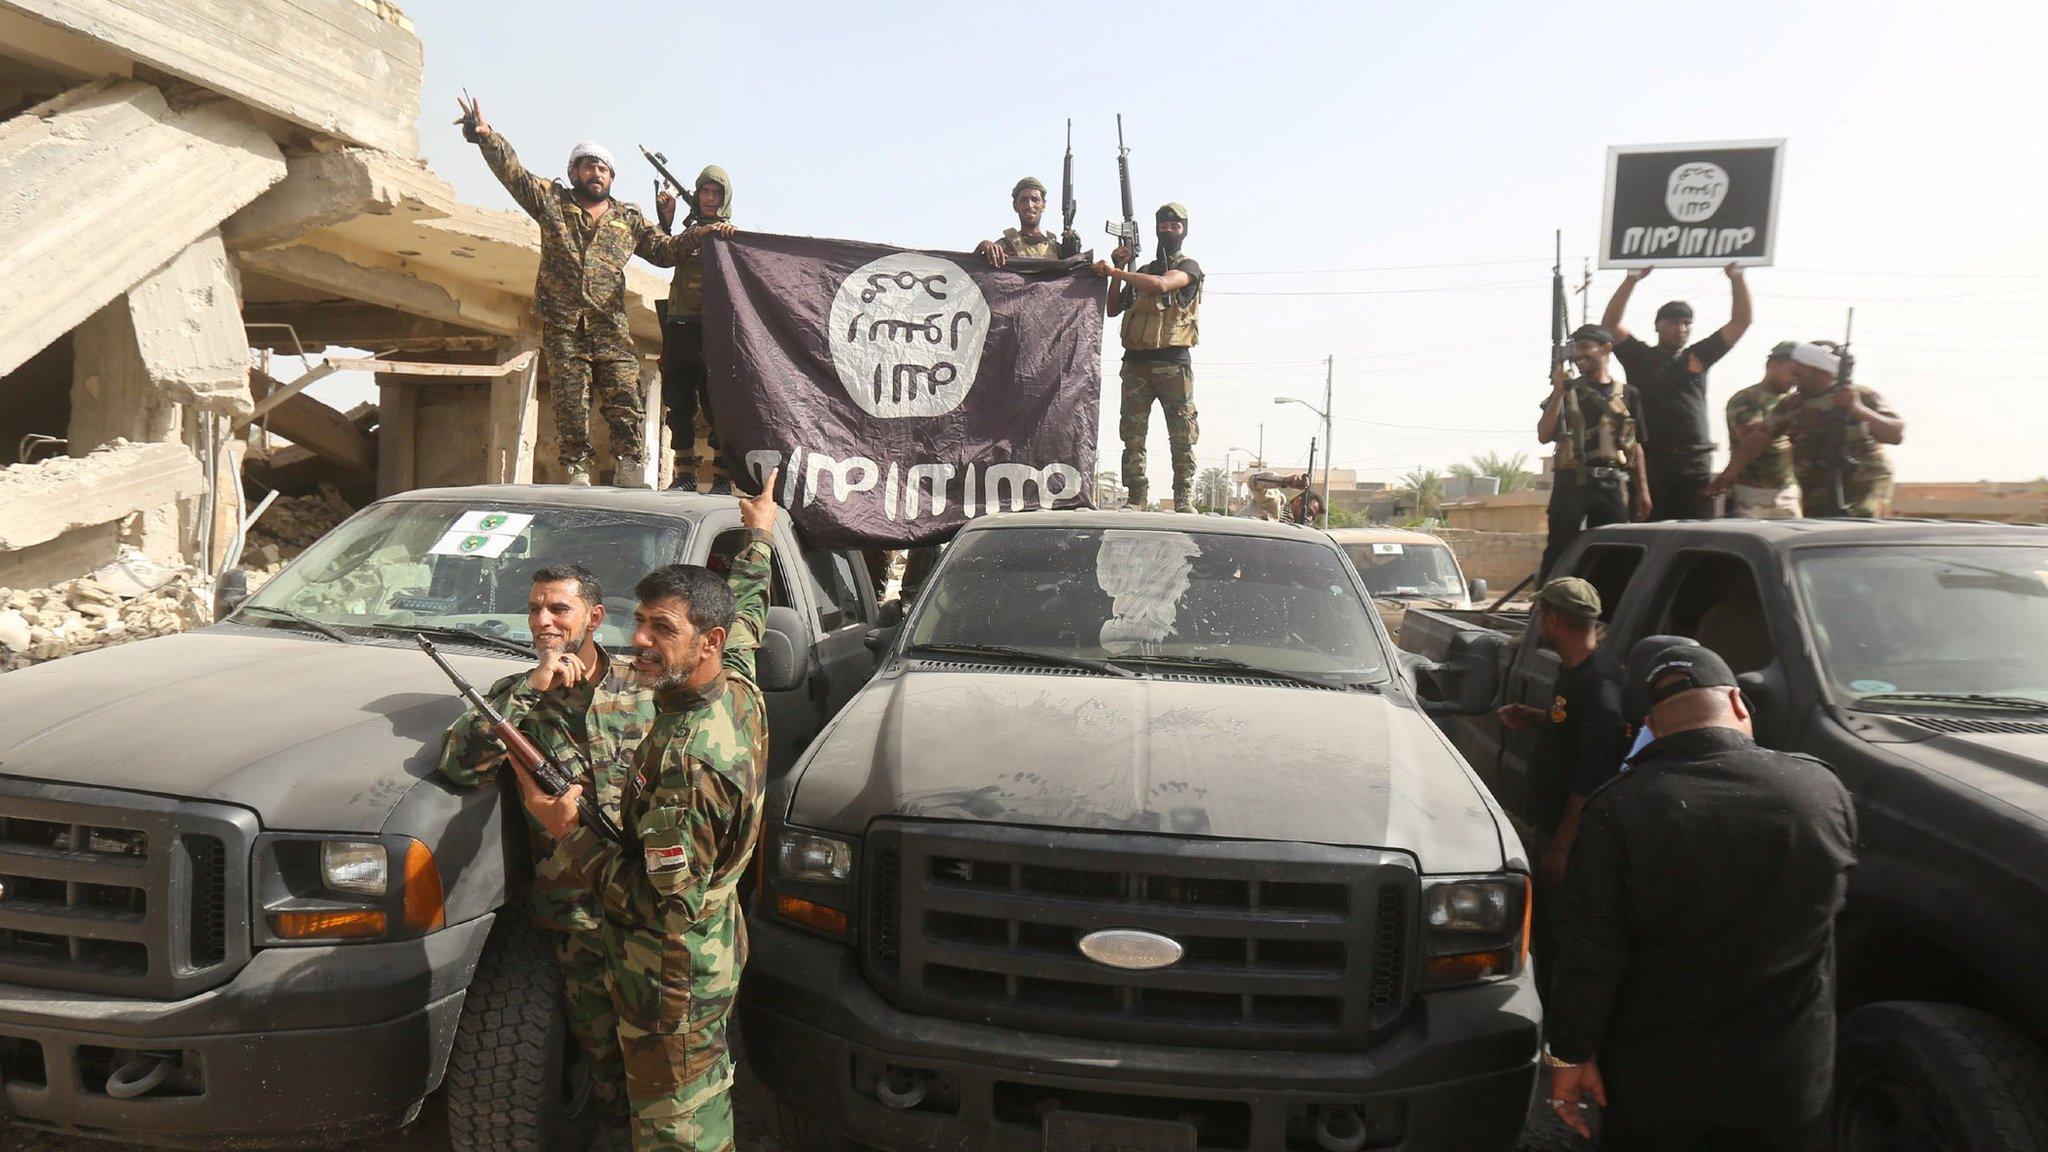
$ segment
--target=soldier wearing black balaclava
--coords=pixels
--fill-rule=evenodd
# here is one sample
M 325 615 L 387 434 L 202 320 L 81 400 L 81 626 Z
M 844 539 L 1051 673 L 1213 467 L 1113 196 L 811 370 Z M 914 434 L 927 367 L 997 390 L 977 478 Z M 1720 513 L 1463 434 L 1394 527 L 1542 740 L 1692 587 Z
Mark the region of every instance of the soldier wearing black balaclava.
M 1187 208 L 1170 202 L 1156 212 L 1158 255 L 1138 272 L 1126 269 L 1132 254 L 1121 245 L 1113 253 L 1115 264 L 1098 260 L 1095 271 L 1111 280 L 1105 306 L 1110 317 L 1122 316 L 1121 337 L 1125 352 L 1121 373 L 1122 391 L 1120 434 L 1123 443 L 1122 482 L 1130 492 L 1130 505 L 1142 509 L 1147 503 L 1146 443 L 1151 407 L 1156 400 L 1163 410 L 1172 454 L 1174 510 L 1193 513 L 1194 451 L 1199 429 L 1192 382 L 1191 349 L 1198 341 L 1198 314 L 1204 273 L 1181 249 L 1189 225 Z

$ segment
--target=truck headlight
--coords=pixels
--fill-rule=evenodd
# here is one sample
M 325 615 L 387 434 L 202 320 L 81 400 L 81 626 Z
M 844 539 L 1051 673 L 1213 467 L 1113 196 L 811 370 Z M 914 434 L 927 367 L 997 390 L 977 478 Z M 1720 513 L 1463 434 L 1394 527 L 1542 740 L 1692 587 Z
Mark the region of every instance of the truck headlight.
M 334 891 L 381 897 L 387 891 L 389 870 L 387 848 L 381 843 L 334 840 L 320 842 L 320 864 L 323 883 Z
M 854 874 L 854 844 L 844 839 L 805 830 L 785 829 L 778 834 L 774 847 L 775 871 L 768 900 L 777 918 L 841 940 L 851 940 L 849 915 L 852 905 L 852 878 Z
M 1518 874 L 1426 878 L 1422 885 L 1425 952 L 1425 988 L 1436 989 L 1511 977 L 1519 973 L 1526 960 L 1531 909 L 1529 877 Z

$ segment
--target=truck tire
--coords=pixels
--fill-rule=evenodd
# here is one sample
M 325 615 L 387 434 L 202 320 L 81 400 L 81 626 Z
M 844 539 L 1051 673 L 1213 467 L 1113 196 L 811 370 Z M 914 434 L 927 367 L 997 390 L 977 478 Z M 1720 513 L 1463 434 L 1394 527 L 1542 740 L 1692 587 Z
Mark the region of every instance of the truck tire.
M 2022 1032 L 1996 1017 L 1972 1009 L 1931 1002 L 1897 1001 L 1872 1004 L 1850 1013 L 1841 1023 L 1832 1120 L 1837 1152 L 1861 1152 L 1905 1148 L 1961 1152 L 2030 1152 L 2048 1147 L 2048 1058 Z
M 587 1065 L 568 1031 L 560 974 L 545 933 L 531 925 L 531 909 L 522 892 L 501 909 L 464 999 L 445 1079 L 448 1136 L 451 1152 L 577 1152 L 589 1144 L 597 1125 L 597 1111 L 589 1089 Z
M 865 1152 L 866 1146 L 834 1131 L 820 1120 L 805 1112 L 789 1105 L 778 1096 L 774 1102 L 777 1129 L 782 1143 L 792 1152 Z

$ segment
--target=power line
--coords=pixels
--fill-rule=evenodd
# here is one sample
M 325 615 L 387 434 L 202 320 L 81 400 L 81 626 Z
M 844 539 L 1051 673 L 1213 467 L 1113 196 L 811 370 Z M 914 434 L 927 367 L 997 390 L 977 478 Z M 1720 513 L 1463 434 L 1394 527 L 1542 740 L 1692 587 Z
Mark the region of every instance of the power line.
M 1431 294 L 1450 292 L 1520 290 L 1534 290 L 1541 287 L 1541 281 L 1531 279 L 1474 284 L 1379 289 L 1337 290 L 1258 290 L 1218 291 L 1207 294 L 1216 296 L 1367 296 Z
M 1515 259 L 1507 260 L 1337 268 L 1285 270 L 1260 270 L 1256 271 L 1236 270 L 1207 272 L 1211 276 L 1228 276 L 1232 275 L 1251 276 L 1347 274 L 1353 274 L 1532 265 L 1542 265 L 1541 259 Z

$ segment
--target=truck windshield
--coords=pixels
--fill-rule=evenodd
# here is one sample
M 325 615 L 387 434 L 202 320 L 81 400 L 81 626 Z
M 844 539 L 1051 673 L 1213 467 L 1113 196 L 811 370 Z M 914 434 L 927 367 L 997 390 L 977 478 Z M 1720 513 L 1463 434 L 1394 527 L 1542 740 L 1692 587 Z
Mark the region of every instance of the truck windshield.
M 1369 609 L 1337 553 L 1326 544 L 1197 531 L 1013 528 L 962 534 L 918 603 L 909 633 L 909 645 L 996 645 L 1119 663 L 1167 662 L 1174 658 L 1228 661 L 1310 677 L 1334 686 L 1383 682 L 1385 658 L 1370 619 Z
M 1426 544 L 1376 542 L 1372 543 L 1344 543 L 1340 545 L 1358 571 L 1369 592 L 1376 597 L 1445 597 L 1461 600 L 1465 593 L 1456 563 L 1447 546 Z
M 2048 700 L 2048 548 L 2020 546 L 1924 546 L 1904 547 L 1849 547 L 1800 550 L 1794 559 L 1799 591 L 1806 604 L 1826 674 L 1838 696 L 1883 707 L 1922 707 L 1947 701 L 1970 708 L 1969 696 L 2006 697 L 2008 706 Z M 1922 698 L 1902 701 L 1900 693 Z
M 249 606 L 293 613 L 332 626 L 402 630 L 421 625 L 466 629 L 522 643 L 531 642 L 526 613 L 533 571 L 548 564 L 581 563 L 599 578 L 608 612 L 598 640 L 611 648 L 630 644 L 634 584 L 652 568 L 682 559 L 690 530 L 686 521 L 594 509 L 489 503 L 399 502 L 373 506 L 323 538 L 250 597 Z

